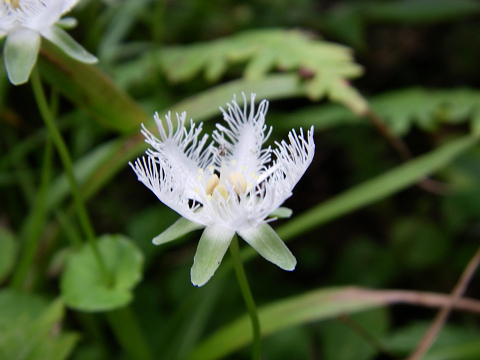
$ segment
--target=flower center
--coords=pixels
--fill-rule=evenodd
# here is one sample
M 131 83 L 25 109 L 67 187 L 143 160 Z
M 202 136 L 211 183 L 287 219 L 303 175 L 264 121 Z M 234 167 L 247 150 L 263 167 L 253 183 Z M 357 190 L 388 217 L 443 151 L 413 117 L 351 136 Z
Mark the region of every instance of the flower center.
M 206 195 L 212 195 L 212 193 L 215 198 L 214 190 L 217 190 L 220 195 L 225 199 L 227 199 L 229 195 L 227 188 L 226 181 L 230 182 L 233 186 L 236 194 L 240 195 L 245 193 L 247 188 L 247 182 L 245 178 L 241 173 L 237 172 L 233 172 L 228 175 L 228 180 L 223 180 L 222 172 L 220 175 L 220 179 L 216 174 L 211 175 L 207 182 L 206 187 Z

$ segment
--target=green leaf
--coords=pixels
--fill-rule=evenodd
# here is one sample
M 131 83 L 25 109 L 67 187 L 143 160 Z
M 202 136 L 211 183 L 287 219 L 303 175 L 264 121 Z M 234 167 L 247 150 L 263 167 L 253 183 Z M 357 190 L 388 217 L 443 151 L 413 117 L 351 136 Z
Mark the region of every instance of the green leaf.
M 479 333 L 477 329 L 467 327 L 464 325 L 460 326 L 456 325 L 446 324 L 442 329 L 428 353 L 422 358 L 426 360 L 448 360 L 452 359 L 459 360 L 475 360 L 480 358 L 480 348 Z M 427 331 L 431 323 L 414 323 L 398 329 L 388 336 L 382 338 L 382 344 L 393 353 L 406 356 L 418 345 L 418 342 Z
M 239 235 L 263 257 L 281 268 L 289 271 L 294 270 L 296 263 L 296 259 L 271 226 L 266 223 L 262 223 L 258 227 L 238 232 Z
M 110 78 L 97 67 L 79 62 L 70 57 L 51 43 L 47 41 L 42 43 L 41 56 L 38 62 L 41 75 L 61 93 L 79 107 L 85 110 L 90 115 L 105 126 L 116 131 L 127 133 L 140 128 L 140 124 L 151 117 L 144 112 L 134 101 L 131 97 L 116 86 Z
M 191 272 L 191 280 L 194 285 L 199 286 L 203 286 L 214 274 L 221 262 L 226 252 L 235 233 L 232 231 L 216 225 L 206 227 L 200 239 L 194 259 L 194 263 Z
M 84 244 L 82 248 L 68 258 L 65 270 L 61 279 L 61 291 L 67 306 L 81 311 L 103 311 L 115 309 L 125 306 L 133 299 L 132 290 L 141 279 L 143 262 L 143 255 L 129 239 L 121 235 L 104 235 L 98 239 L 96 243 L 101 257 L 104 263 L 110 279 L 107 280 L 102 272 L 94 252 L 90 244 Z
M 7 324 L 15 322 L 18 318 L 35 319 L 47 308 L 48 304 L 46 300 L 38 296 L 33 295 L 10 290 L 2 290 L 0 293 L 0 328 L 7 326 Z
M 295 73 L 298 81 L 306 82 L 307 95 L 311 98 L 317 100 L 326 95 L 332 100 L 342 103 L 356 113 L 365 113 L 368 107 L 366 102 L 348 80 L 360 76 L 363 72 L 362 67 L 354 62 L 351 50 L 347 47 L 317 39 L 312 38 L 310 34 L 298 30 L 266 29 L 248 31 L 213 41 L 183 46 L 164 47 L 160 50 L 146 54 L 135 62 L 136 69 L 145 69 L 143 73 L 136 72 L 136 76 L 148 76 L 147 71 L 151 71 L 151 66 L 155 64 L 162 69 L 168 78 L 173 82 L 189 81 L 203 70 L 208 80 L 216 81 L 225 74 L 228 68 L 240 63 L 245 64 L 244 77 L 249 81 L 257 81 L 264 77 L 272 70 L 290 71 Z M 128 67 L 134 66 L 128 63 Z
M 410 161 L 370 180 L 351 188 L 343 193 L 312 208 L 308 211 L 291 219 L 287 224 L 277 228 L 277 232 L 282 239 L 289 239 L 312 230 L 320 225 L 375 202 L 410 186 L 442 168 L 463 152 L 470 148 L 478 142 L 478 137 L 468 135 L 452 141 L 428 153 Z
M 350 314 L 374 308 L 382 305 L 380 300 L 373 297 L 360 299 L 350 293 L 352 288 L 332 288 L 317 290 L 283 300 L 261 307 L 258 314 L 262 329 L 262 337 L 283 329 L 316 321 L 330 319 L 343 314 Z M 209 360 L 225 358 L 233 352 L 248 344 L 251 340 L 251 326 L 249 317 L 245 315 L 217 331 L 203 342 L 187 359 L 192 360 Z
M 480 90 L 467 88 L 458 88 L 438 90 L 433 90 L 425 88 L 413 87 L 383 93 L 368 99 L 371 107 L 396 135 L 402 136 L 406 134 L 415 126 L 425 131 L 431 132 L 443 124 L 457 124 L 469 122 L 473 132 L 480 128 Z M 307 107 L 293 113 L 274 114 L 279 120 L 277 125 L 289 130 L 293 127 L 308 127 L 313 124 L 316 130 L 347 124 L 367 123 L 364 120 L 342 107 L 335 104 L 328 104 L 324 105 Z
M 204 226 L 200 224 L 192 222 L 182 217 L 180 217 L 176 222 L 164 231 L 159 235 L 155 237 L 152 241 L 154 245 L 160 245 L 176 239 L 192 231 L 204 228 Z
M 408 268 L 417 271 L 427 270 L 444 263 L 445 259 L 449 252 L 449 237 L 438 224 L 424 220 L 418 216 L 419 215 L 396 220 L 391 233 L 393 251 L 404 268 Z
M 77 334 L 65 333 L 58 330 L 64 314 L 64 309 L 62 301 L 58 300 L 48 305 L 42 300 L 31 295 L 7 291 L 0 292 L 0 359 L 31 360 L 41 359 L 48 360 L 64 360 L 70 356 L 78 339 Z
M 11 232 L 4 228 L 0 227 L 0 282 L 1 284 L 10 273 L 14 266 L 17 256 L 18 251 L 14 236 Z
M 373 358 L 377 353 L 376 348 L 366 340 L 362 333 L 357 330 L 361 328 L 363 333 L 367 333 L 369 337 L 376 339 L 382 338 L 386 333 L 388 328 L 389 318 L 387 309 L 382 308 L 378 308 L 359 313 L 346 316 L 341 316 L 338 320 L 324 324 L 321 329 L 322 343 L 324 350 L 324 355 L 326 360 L 368 360 Z

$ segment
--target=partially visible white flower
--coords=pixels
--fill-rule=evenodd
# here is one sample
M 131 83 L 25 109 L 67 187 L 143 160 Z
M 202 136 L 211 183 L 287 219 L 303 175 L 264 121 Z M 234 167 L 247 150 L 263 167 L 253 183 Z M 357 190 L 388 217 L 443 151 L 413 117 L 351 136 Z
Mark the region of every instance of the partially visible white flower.
M 276 142 L 276 149 L 261 148 L 273 130 L 264 124 L 269 102 L 262 100 L 256 113 L 253 93 L 249 110 L 245 94 L 243 110 L 234 99 L 225 112 L 221 107 L 226 125 L 217 124 L 213 135 L 216 145 L 212 142 L 207 145 L 208 135 L 201 136 L 202 122 L 197 126 L 191 119 L 189 130 L 185 126 L 186 113 L 177 116 L 175 125 L 168 112 L 163 123 L 156 113 L 154 117 L 160 134 L 159 140 L 143 126 L 142 132 L 153 149 L 148 149 L 145 157 L 137 159 L 131 166 L 141 182 L 145 185 L 164 203 L 183 217 L 152 241 L 158 245 L 172 240 L 192 230 L 205 228 L 199 243 L 191 272 L 191 280 L 194 285 L 201 286 L 207 282 L 217 269 L 235 233 L 239 235 L 265 258 L 285 270 L 294 270 L 297 260 L 267 222 L 276 219 L 270 217 L 289 196 L 311 162 L 314 154 L 313 125 L 305 137 L 302 129 L 298 135 L 293 129 L 288 136 L 289 142 Z
M 60 17 L 71 9 L 80 0 L 0 0 L 0 39 L 6 37 L 3 53 L 7 73 L 11 83 L 17 85 L 26 82 L 36 61 L 40 45 L 41 36 L 47 39 L 62 49 L 65 53 L 79 61 L 86 63 L 93 63 L 97 61 L 96 57 L 89 53 L 59 26 L 63 24 Z M 64 25 L 73 23 L 69 22 L 63 22 Z

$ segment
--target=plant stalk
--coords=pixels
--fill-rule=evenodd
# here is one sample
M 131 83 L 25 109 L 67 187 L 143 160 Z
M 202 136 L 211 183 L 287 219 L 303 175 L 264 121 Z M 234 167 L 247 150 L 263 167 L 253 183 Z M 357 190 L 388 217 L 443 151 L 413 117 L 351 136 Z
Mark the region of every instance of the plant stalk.
M 247 278 L 244 269 L 240 253 L 237 236 L 235 234 L 230 246 L 230 252 L 232 257 L 234 269 L 244 301 L 250 316 L 253 336 L 252 347 L 252 360 L 259 360 L 261 351 L 261 335 L 260 324 L 257 310 L 253 296 L 251 292 Z

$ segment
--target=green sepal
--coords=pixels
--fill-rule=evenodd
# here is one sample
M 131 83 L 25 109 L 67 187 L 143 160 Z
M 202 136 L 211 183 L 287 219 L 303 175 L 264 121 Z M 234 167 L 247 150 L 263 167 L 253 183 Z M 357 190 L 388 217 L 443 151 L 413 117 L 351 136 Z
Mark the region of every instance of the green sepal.
M 214 225 L 206 228 L 201 236 L 194 259 L 194 263 L 191 270 L 191 280 L 194 285 L 201 287 L 211 278 L 220 264 L 226 252 L 235 233 L 235 232 L 218 225 Z
M 77 26 L 78 24 L 78 22 L 76 18 L 72 17 L 66 17 L 59 20 L 55 23 L 56 25 L 63 29 L 71 29 Z
M 177 221 L 160 234 L 153 239 L 152 241 L 154 245 L 159 245 L 175 240 L 184 235 L 192 231 L 204 228 L 204 225 L 199 224 L 182 217 L 180 217 Z
M 78 43 L 66 32 L 58 26 L 53 26 L 46 29 L 41 32 L 41 35 L 56 45 L 68 55 L 73 58 L 83 63 L 90 64 L 96 63 L 98 60 L 95 56 L 90 53 L 85 49 Z
M 269 217 L 272 218 L 276 218 L 280 219 L 285 218 L 289 218 L 292 216 L 293 212 L 290 208 L 284 207 L 279 207 L 269 214 Z
M 266 223 L 263 223 L 255 228 L 240 231 L 237 233 L 263 257 L 281 268 L 289 271 L 294 270 L 296 263 L 296 259 L 284 243 L 276 233 L 271 226 Z
M 40 35 L 32 30 L 24 28 L 10 33 L 7 36 L 3 52 L 5 65 L 10 82 L 15 85 L 19 85 L 27 82 L 31 72 L 36 62 L 40 45 Z

